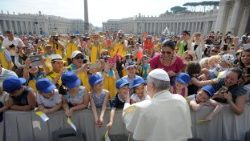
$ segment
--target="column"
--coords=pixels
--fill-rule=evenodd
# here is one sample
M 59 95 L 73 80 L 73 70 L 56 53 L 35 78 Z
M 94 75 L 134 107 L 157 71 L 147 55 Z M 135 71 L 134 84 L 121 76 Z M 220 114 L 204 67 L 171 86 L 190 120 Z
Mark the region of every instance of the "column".
M 194 29 L 194 22 L 191 22 L 191 32 L 194 33 L 195 32 Z
M 174 26 L 174 31 L 176 35 L 178 35 L 177 30 L 177 23 L 175 21 Z
M 84 32 L 87 33 L 88 33 L 89 29 L 89 25 L 88 12 L 88 1 L 86 0 L 84 0 L 84 24 L 85 22 L 84 28 Z
M 225 27 L 224 23 L 226 23 L 226 19 L 225 17 L 226 13 L 226 9 L 228 9 L 226 0 L 220 0 L 218 15 L 216 20 L 215 31 L 218 31 L 222 32 L 223 28 L 224 25 Z
M 14 31 L 13 27 L 12 22 L 10 19 L 8 23 L 9 23 L 9 29 L 7 29 L 13 32 Z
M 154 30 L 154 35 L 158 34 L 158 30 L 160 22 L 159 24 L 159 22 L 157 23 L 158 22 L 154 23 L 154 27 L 155 25 Z
M 240 22 L 240 26 L 238 27 L 240 27 L 238 31 L 238 35 L 241 35 L 239 36 L 243 35 L 246 29 L 248 20 L 250 16 L 250 7 L 248 6 L 249 7 L 245 7 L 242 18 Z
M 170 30 L 169 28 L 170 32 L 174 32 L 173 23 L 172 21 L 170 24 Z
M 7 27 L 6 20 L 3 20 L 3 33 L 8 30 Z
M 24 28 L 23 23 L 24 22 L 20 21 L 20 31 L 23 35 L 24 33 Z
M 203 32 L 205 35 L 208 33 L 208 29 L 209 21 L 205 21 L 203 27 L 204 25 Z
M 236 28 L 238 21 L 238 17 L 241 17 L 239 15 L 240 13 L 239 12 L 241 5 L 241 0 L 234 0 L 235 3 L 234 4 L 231 18 L 229 26 L 230 27 L 226 30 L 228 31 L 232 31 L 232 33 L 236 33 L 237 28 Z
M 15 31 L 18 35 L 19 31 L 17 24 L 17 21 L 14 21 L 15 29 L 17 31 Z

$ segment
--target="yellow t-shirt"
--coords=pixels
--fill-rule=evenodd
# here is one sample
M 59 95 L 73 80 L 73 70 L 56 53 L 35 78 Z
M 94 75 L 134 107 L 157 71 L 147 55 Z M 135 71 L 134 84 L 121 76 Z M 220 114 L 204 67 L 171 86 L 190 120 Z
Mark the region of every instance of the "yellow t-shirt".
M 111 99 L 115 96 L 117 92 L 116 89 L 116 80 L 115 73 L 113 70 L 113 76 L 109 76 L 107 73 L 103 73 L 104 81 L 103 80 L 104 89 L 107 89 L 110 93 Z
M 123 44 L 119 42 L 118 42 L 114 44 L 113 48 L 110 52 L 111 57 L 118 56 L 125 57 L 126 53 L 126 52 L 125 48 Z
M 90 92 L 90 86 L 88 80 L 88 76 L 87 72 L 80 72 L 78 73 L 77 74 L 78 78 L 82 81 L 81 82 L 86 89 L 88 91 L 86 92 Z
M 11 69 L 12 66 L 10 61 L 9 63 L 5 56 L 4 54 L 4 50 L 1 50 L 0 53 L 0 62 L 3 68 L 7 69 Z
M 73 43 L 68 43 L 67 47 L 66 48 L 66 57 L 67 59 L 71 59 L 72 52 L 76 51 L 78 48 L 76 47 L 78 46 Z
M 103 48 L 101 44 L 92 44 L 91 47 L 91 53 L 90 57 L 91 63 L 96 63 L 96 60 L 100 58 L 101 57 L 101 53 Z
M 62 85 L 61 74 L 59 73 L 57 73 L 53 71 L 49 73 L 48 73 L 46 77 L 49 78 L 53 83 L 55 78 L 59 78 L 57 82 L 54 84 L 58 84 L 60 87 Z

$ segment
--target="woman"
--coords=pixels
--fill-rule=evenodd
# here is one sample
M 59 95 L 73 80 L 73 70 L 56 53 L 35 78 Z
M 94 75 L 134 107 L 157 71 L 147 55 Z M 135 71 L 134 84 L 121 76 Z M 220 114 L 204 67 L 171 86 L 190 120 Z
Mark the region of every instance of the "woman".
M 151 69 L 162 68 L 166 71 L 167 71 L 169 76 L 170 76 L 172 83 L 174 79 L 173 78 L 180 72 L 185 69 L 185 65 L 182 59 L 175 54 L 175 42 L 174 42 L 170 40 L 165 40 L 162 45 L 161 48 L 161 54 L 157 56 L 156 56 L 149 61 Z
M 244 111 L 246 103 L 246 96 L 247 92 L 245 88 L 242 87 L 244 86 L 239 85 L 239 81 L 242 77 L 242 73 L 241 69 L 237 68 L 233 68 L 229 70 L 225 78 L 221 78 L 218 82 L 217 84 L 213 85 L 214 88 L 216 92 L 218 93 L 214 95 L 213 99 L 219 102 L 226 103 L 228 103 L 233 112 L 238 115 L 242 114 Z

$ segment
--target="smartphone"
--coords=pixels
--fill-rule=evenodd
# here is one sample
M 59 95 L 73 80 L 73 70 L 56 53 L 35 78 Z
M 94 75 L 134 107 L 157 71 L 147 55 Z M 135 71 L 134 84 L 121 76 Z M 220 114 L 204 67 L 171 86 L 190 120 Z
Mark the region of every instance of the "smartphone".
M 223 47 L 223 51 L 227 51 L 228 49 L 228 45 L 224 45 Z
M 30 59 L 32 63 L 32 66 L 38 66 L 42 65 L 42 56 L 40 55 L 33 55 L 28 57 L 30 58 Z
M 89 69 L 95 69 L 100 67 L 98 63 L 92 63 L 94 64 L 89 64 Z

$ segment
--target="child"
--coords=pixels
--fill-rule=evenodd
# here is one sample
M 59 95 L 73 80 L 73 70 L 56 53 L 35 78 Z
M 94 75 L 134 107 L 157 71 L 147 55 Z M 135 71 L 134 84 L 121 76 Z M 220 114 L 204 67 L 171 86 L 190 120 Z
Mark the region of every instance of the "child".
M 31 88 L 27 87 L 23 85 L 26 81 L 26 80 L 22 78 L 18 78 L 14 76 L 10 76 L 12 77 L 9 77 L 3 81 L 3 90 L 9 93 L 10 97 L 8 101 L 7 102 L 7 107 L 12 110 L 21 111 L 28 111 L 33 109 L 36 105 L 36 101 L 34 93 Z
M 56 88 L 56 86 L 47 78 L 42 78 L 44 79 L 39 79 L 36 83 L 36 87 L 38 91 L 38 96 L 37 94 L 36 100 L 38 105 L 38 109 L 43 112 L 47 114 L 48 113 L 53 113 L 57 111 L 61 108 L 62 104 L 62 100 L 61 96 Z
M 3 112 L 7 110 L 8 108 L 6 105 L 6 103 L 9 97 L 9 94 L 3 91 L 2 86 L 2 82 L 0 82 L 0 123 L 3 119 Z
M 150 99 L 149 96 L 144 94 L 144 90 L 146 82 L 145 81 L 142 77 L 136 77 L 133 83 L 133 84 L 132 88 L 134 89 L 134 93 L 132 94 L 130 98 L 131 100 L 131 104 L 136 103 L 142 101 L 146 99 Z
M 147 76 L 150 70 L 149 57 L 148 58 L 145 54 L 142 59 L 141 70 L 141 74 L 140 72 L 141 75 L 144 79 L 145 81 L 147 78 Z
M 103 124 L 103 119 L 108 102 L 109 96 L 110 95 L 108 91 L 104 89 L 103 88 L 103 77 L 99 74 L 92 74 L 89 79 L 89 83 L 91 87 L 92 90 L 90 96 L 91 105 L 92 111 L 94 115 L 95 120 L 97 127 L 101 127 Z M 100 116 L 98 116 L 96 108 L 100 109 L 101 107 L 101 111 Z
M 89 99 L 87 93 L 86 95 L 86 91 L 85 87 L 79 85 L 82 83 L 75 73 L 68 71 L 62 75 L 62 82 L 65 86 L 67 89 L 66 95 L 63 96 L 63 108 L 65 111 L 66 116 L 71 117 L 74 111 L 81 110 L 87 107 L 89 102 Z
M 189 103 L 192 110 L 197 111 L 205 104 L 208 104 L 212 106 L 213 107 L 214 107 L 213 111 L 206 116 L 205 119 L 207 121 L 208 121 L 212 120 L 215 115 L 222 109 L 222 105 L 211 99 L 211 98 L 214 94 L 215 92 L 214 88 L 210 85 L 205 85 L 207 86 L 204 86 L 200 89 L 198 91 L 196 95 L 193 95 L 189 97 L 191 99 Z
M 171 92 L 174 94 L 179 94 L 183 96 L 183 97 L 187 97 L 188 95 L 188 89 L 187 87 L 189 83 L 191 80 L 190 76 L 186 73 L 181 73 L 176 77 L 176 81 L 175 86 L 171 87 Z
M 116 95 L 112 101 L 111 99 L 111 105 L 110 120 L 108 124 L 107 125 L 108 128 L 110 129 L 112 126 L 115 114 L 115 110 L 118 109 L 123 109 L 123 108 L 128 96 L 129 96 L 129 82 L 125 79 L 120 79 L 116 81 L 116 86 L 118 93 Z
M 116 81 L 119 77 L 118 71 L 116 69 L 115 59 L 111 58 L 107 59 L 107 62 L 104 62 L 104 67 L 102 75 L 104 78 L 104 82 L 103 80 L 104 86 L 104 88 L 108 90 L 110 93 L 111 98 L 113 98 L 114 97 L 116 93 L 115 84 Z

